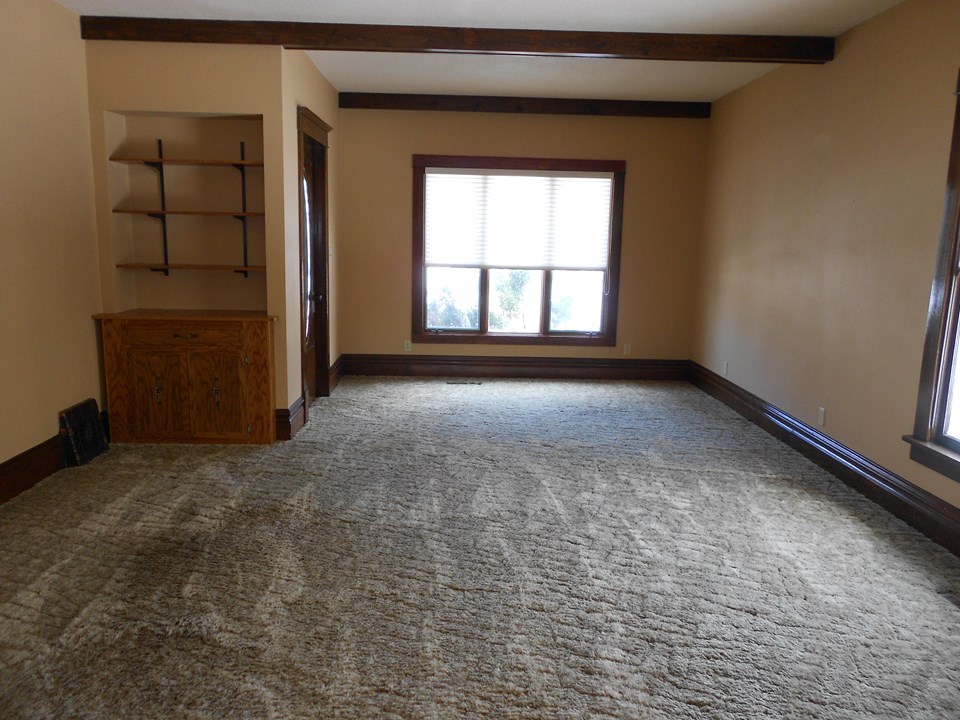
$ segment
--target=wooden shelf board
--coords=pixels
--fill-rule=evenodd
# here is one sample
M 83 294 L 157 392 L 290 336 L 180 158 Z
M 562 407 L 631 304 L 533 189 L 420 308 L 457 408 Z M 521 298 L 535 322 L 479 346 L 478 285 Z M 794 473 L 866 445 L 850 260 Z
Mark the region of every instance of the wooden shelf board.
M 160 271 L 167 270 L 204 270 L 221 271 L 244 272 L 266 272 L 265 266 L 249 266 L 217 264 L 193 264 L 131 263 L 117 263 L 116 268 L 135 269 L 144 269 Z
M 118 312 L 107 312 L 94 315 L 93 319 L 161 320 L 173 319 L 182 320 L 238 319 L 243 320 L 276 320 L 279 316 L 267 314 L 266 310 L 220 310 L 183 308 L 179 309 L 166 309 L 134 308 Z
M 265 212 L 220 211 L 200 210 L 153 210 L 131 209 L 116 208 L 112 211 L 116 213 L 140 215 L 173 215 L 196 216 L 248 217 L 265 217 Z
M 153 164 L 203 166 L 222 166 L 227 167 L 234 166 L 257 167 L 263 167 L 265 163 L 261 160 L 233 160 L 211 159 L 168 158 L 150 157 L 127 157 L 115 156 L 110 158 L 110 161 L 129 164 Z

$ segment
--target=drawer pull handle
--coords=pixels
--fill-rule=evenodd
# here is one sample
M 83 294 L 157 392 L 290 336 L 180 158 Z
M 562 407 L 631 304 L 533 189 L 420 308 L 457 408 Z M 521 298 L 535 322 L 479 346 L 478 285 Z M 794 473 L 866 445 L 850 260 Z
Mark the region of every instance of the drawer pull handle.
M 215 404 L 219 409 L 221 401 L 221 397 L 220 378 L 216 377 L 214 381 L 215 383 L 212 392 L 214 399 Z
M 191 339 L 199 337 L 198 333 L 174 333 L 172 337 L 179 339 Z
M 163 380 L 160 375 L 156 375 L 155 380 L 155 393 L 156 401 L 157 405 L 161 405 L 163 397 L 164 392 L 163 385 Z

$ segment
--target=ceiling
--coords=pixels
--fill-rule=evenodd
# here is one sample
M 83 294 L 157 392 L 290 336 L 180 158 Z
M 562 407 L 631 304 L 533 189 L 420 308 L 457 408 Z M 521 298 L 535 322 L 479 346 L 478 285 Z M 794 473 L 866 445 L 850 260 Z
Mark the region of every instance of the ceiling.
M 903 0 L 591 0 L 307 0 L 120 0 L 57 0 L 82 15 L 227 20 L 265 20 L 334 23 L 629 32 L 800 35 L 836 36 Z M 483 95 L 631 100 L 712 101 L 778 67 L 767 63 L 697 62 L 491 55 L 387 53 L 331 51 L 308 51 L 311 58 L 327 79 L 341 92 Z

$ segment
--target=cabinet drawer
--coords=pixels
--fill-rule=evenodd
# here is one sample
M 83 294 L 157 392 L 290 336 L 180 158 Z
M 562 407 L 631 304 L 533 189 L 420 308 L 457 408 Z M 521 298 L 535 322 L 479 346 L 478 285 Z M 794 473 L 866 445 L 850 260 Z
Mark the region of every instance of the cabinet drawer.
M 241 323 L 221 323 L 185 322 L 183 323 L 129 323 L 126 329 L 126 343 L 131 346 L 181 346 L 185 347 L 196 346 L 220 346 L 243 347 L 243 327 Z

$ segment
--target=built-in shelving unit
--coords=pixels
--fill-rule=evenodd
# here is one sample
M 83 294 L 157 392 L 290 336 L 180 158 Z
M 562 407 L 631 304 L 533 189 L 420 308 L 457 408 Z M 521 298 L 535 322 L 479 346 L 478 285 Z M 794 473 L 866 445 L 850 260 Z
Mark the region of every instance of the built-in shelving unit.
M 249 264 L 248 218 L 264 217 L 264 212 L 248 211 L 247 194 L 247 169 L 255 167 L 263 167 L 263 162 L 247 160 L 245 156 L 245 142 L 240 142 L 239 159 L 207 159 L 169 158 L 164 156 L 162 140 L 157 139 L 157 155 L 153 157 L 113 156 L 110 160 L 117 163 L 143 165 L 151 168 L 157 172 L 159 181 L 159 208 L 114 208 L 113 213 L 147 216 L 158 220 L 161 226 L 162 260 L 156 263 L 132 262 L 117 263 L 116 268 L 135 269 L 144 269 L 169 275 L 172 270 L 199 270 L 236 272 L 248 278 L 251 272 L 265 272 L 265 266 Z M 242 264 L 216 263 L 178 263 L 170 261 L 167 217 L 187 216 L 231 217 L 241 222 L 242 231 Z M 220 210 L 208 209 L 196 210 L 167 208 L 166 178 L 164 168 L 171 165 L 205 167 L 233 167 L 240 173 L 240 210 Z

